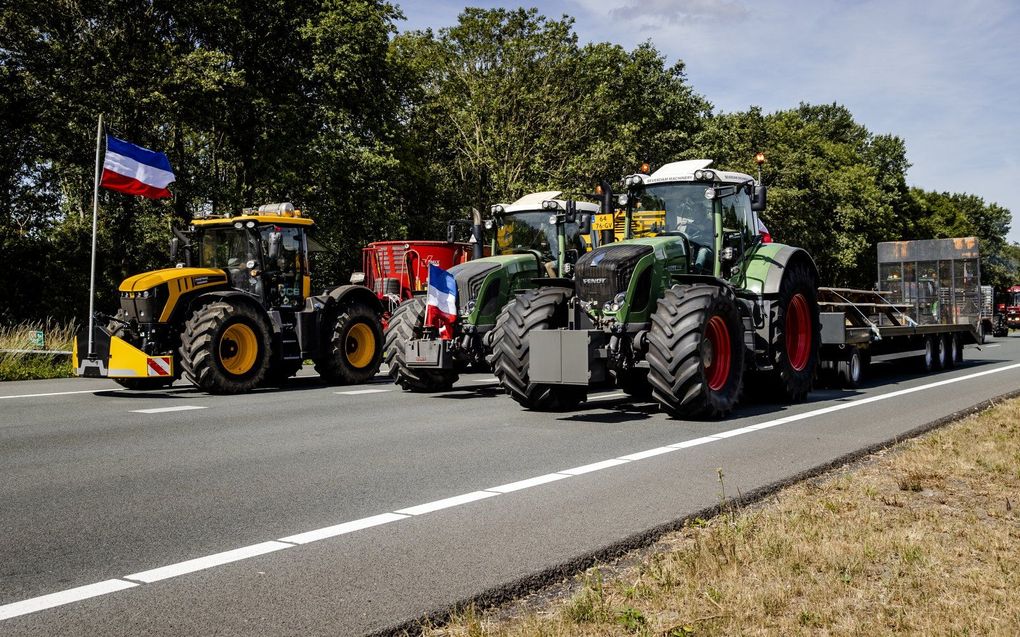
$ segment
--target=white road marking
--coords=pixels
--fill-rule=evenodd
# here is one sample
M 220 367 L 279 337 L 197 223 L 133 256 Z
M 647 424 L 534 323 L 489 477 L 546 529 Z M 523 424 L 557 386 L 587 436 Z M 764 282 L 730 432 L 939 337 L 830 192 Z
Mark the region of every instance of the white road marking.
M 612 393 L 600 394 L 592 395 L 587 398 L 590 400 L 602 400 L 609 399 L 626 397 L 628 395 L 624 392 L 610 392 Z
M 268 541 L 174 564 L 125 576 L 125 579 L 148 583 L 154 582 L 202 570 L 293 547 L 295 544 L 276 541 Z
M 553 473 L 506 484 L 484 490 L 502 494 L 520 490 L 567 478 L 572 476 L 562 473 Z
M 395 513 L 407 515 L 421 515 L 435 511 L 452 507 L 499 495 L 498 493 L 489 491 L 476 491 L 473 492 L 447 498 L 395 511 Z
M 383 514 L 302 533 L 296 535 L 280 538 L 279 542 L 286 542 L 294 544 L 304 544 L 388 523 L 408 518 L 411 516 L 392 513 Z
M 80 394 L 90 394 L 109 391 L 127 391 L 123 389 L 107 388 L 109 389 L 85 390 L 81 390 L 61 392 L 55 392 L 31 394 L 17 395 L 0 396 L 0 400 L 7 399 L 26 398 L 43 397 Z
M 5 605 L 0 607 L 0 621 L 54 607 L 138 586 L 138 584 L 118 579 L 112 579 L 41 596 Z
M 617 458 L 594 463 L 560 471 L 558 473 L 574 476 L 592 472 L 624 464 L 630 461 Z
M 370 394 L 387 392 L 394 391 L 391 389 L 382 389 L 377 388 L 373 389 L 368 389 L 356 390 L 340 392 L 334 392 L 338 395 L 355 395 Z
M 132 413 L 151 414 L 185 411 L 205 409 L 209 408 L 205 406 L 183 405 L 178 406 L 132 410 Z
M 981 346 L 984 348 L 992 348 L 999 347 L 1002 345 L 1000 344 L 989 344 L 991 345 L 987 345 Z
M 0 396 L 0 400 L 9 399 L 23 398 L 46 397 L 68 395 L 85 394 L 93 394 L 103 392 L 119 392 L 130 391 L 125 388 L 104 388 L 106 389 L 82 390 L 29 394 Z M 158 393 L 173 393 L 185 391 L 191 391 L 195 388 L 189 387 L 181 387 L 179 388 L 173 388 L 157 390 Z
M 492 378 L 482 379 L 472 379 L 471 382 L 478 383 L 497 383 L 499 382 L 497 378 L 493 377 Z
M 1020 362 L 1005 366 L 865 398 L 850 400 L 826 407 L 765 422 L 726 431 L 547 474 L 480 491 L 476 491 L 300 534 L 187 561 L 124 577 L 139 582 L 149 583 L 344 534 L 508 493 L 519 491 L 565 478 L 586 474 L 675 451 L 711 443 L 746 434 L 859 406 L 1020 368 Z M 0 620 L 61 605 L 135 586 L 132 582 L 115 579 L 0 606 Z

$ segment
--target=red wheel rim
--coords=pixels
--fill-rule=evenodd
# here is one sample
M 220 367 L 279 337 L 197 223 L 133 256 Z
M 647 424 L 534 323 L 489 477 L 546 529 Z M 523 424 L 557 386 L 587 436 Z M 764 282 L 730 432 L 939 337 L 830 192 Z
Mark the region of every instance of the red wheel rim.
M 785 343 L 788 360 L 795 371 L 802 371 L 807 365 L 810 355 L 812 343 L 812 330 L 808 302 L 802 294 L 798 293 L 791 300 L 787 308 L 785 320 Z
M 706 340 L 710 349 L 707 356 L 703 356 L 703 365 L 709 388 L 713 391 L 718 391 L 724 387 L 729 376 L 731 361 L 731 347 L 728 327 L 721 316 L 713 316 L 709 321 L 705 331 Z

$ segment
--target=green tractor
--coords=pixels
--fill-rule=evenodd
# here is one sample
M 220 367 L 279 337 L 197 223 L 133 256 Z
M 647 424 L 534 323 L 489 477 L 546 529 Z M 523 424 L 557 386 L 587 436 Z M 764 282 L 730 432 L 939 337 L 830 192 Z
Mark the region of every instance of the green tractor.
M 486 367 L 492 344 L 491 337 L 497 318 L 505 305 L 518 291 L 535 288 L 543 281 L 568 281 L 575 264 L 591 243 L 591 217 L 600 210 L 597 204 L 560 199 L 560 191 L 527 194 L 512 204 L 498 204 L 491 208 L 492 217 L 485 225 L 491 236 L 491 255 L 454 266 L 449 271 L 456 281 L 458 318 L 453 325 L 426 324 L 426 297 L 417 296 L 402 303 L 393 314 L 385 331 L 384 350 L 389 372 L 396 384 L 409 391 L 424 392 L 446 391 L 457 381 L 461 372 Z
M 595 249 L 577 260 L 573 280 L 556 279 L 519 295 L 500 315 L 493 336 L 492 370 L 511 397 L 525 407 L 538 410 L 570 409 L 586 399 L 589 386 L 610 382 L 634 396 L 654 398 L 671 416 L 683 418 L 718 418 L 732 411 L 748 382 L 788 401 L 802 401 L 811 389 L 819 357 L 820 331 L 816 266 L 805 250 L 769 242 L 760 232 L 756 213 L 765 208 L 765 188 L 746 174 L 710 169 L 710 159 L 669 163 L 653 173 L 625 177 L 626 192 L 616 201 L 603 183 L 602 213 L 612 214 L 616 205 L 624 209 L 626 238 Z M 634 214 L 659 218 L 652 236 L 632 237 Z

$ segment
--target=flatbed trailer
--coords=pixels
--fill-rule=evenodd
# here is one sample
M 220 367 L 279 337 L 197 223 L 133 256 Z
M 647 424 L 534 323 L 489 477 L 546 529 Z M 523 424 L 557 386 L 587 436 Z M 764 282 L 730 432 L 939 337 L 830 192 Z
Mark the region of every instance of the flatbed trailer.
M 859 385 L 870 363 L 912 358 L 916 359 L 921 370 L 927 372 L 951 368 L 963 360 L 963 346 L 980 342 L 980 335 L 974 323 L 920 323 L 910 315 L 912 305 L 908 303 L 895 303 L 889 300 L 889 291 L 879 291 L 823 287 L 818 290 L 821 326 L 820 374 L 824 383 L 852 387 Z

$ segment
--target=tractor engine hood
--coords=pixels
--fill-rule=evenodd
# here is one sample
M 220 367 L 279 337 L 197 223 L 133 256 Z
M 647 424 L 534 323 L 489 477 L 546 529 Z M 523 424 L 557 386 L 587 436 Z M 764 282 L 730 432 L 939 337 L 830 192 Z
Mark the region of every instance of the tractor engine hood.
M 207 268 L 169 268 L 135 275 L 124 280 L 119 287 L 121 304 L 120 319 L 142 323 L 164 323 L 170 320 L 178 306 L 180 298 L 195 291 L 227 285 L 227 274 L 223 270 Z
M 218 282 L 226 282 L 226 276 L 223 270 L 207 268 L 169 268 L 137 274 L 127 278 L 119 285 L 119 292 L 139 292 L 153 288 L 161 284 L 173 281 L 180 282 L 188 289 L 208 283 L 214 280 Z

